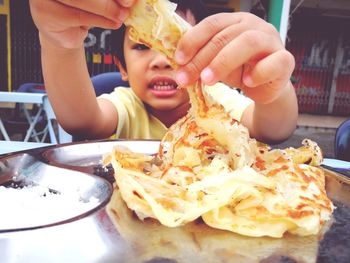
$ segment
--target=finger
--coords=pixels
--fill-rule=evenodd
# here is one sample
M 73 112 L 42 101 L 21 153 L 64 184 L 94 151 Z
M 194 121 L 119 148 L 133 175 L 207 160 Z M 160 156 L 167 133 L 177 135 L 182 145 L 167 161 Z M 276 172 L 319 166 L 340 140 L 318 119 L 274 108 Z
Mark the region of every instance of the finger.
M 253 88 L 247 87 L 243 85 L 241 89 L 245 95 L 249 97 L 257 103 L 262 104 L 266 104 L 270 103 L 279 97 L 290 88 L 294 89 L 294 88 L 289 79 L 290 78 L 286 79 L 278 79 Z
M 77 0 L 56 0 L 60 3 L 83 11 L 80 11 L 83 13 L 85 12 L 101 16 L 117 23 L 121 21 L 124 21 L 128 14 L 127 8 L 124 8 L 115 1 L 113 0 L 83 0 L 85 1 Z
M 251 88 L 243 87 L 241 89 L 245 95 L 253 100 L 257 103 L 262 104 L 267 104 L 271 102 L 277 97 L 280 92 L 281 91 L 276 90 L 272 88 L 272 83 L 269 83 L 265 84 L 255 88 Z
M 199 50 L 209 42 L 213 35 L 215 35 L 227 27 L 231 25 L 238 24 L 241 19 L 233 14 L 222 14 L 221 16 L 215 15 L 209 17 L 205 19 L 199 23 L 194 27 L 188 30 L 182 37 L 179 42 L 177 47 L 177 51 L 175 55 L 176 62 L 180 65 L 184 65 L 190 61 L 196 54 L 198 50 Z M 191 42 L 191 45 L 186 44 Z
M 180 41 L 177 51 L 177 60 L 185 62 L 188 64 L 179 63 L 183 66 L 178 69 L 177 80 L 183 86 L 193 82 L 199 78 L 199 75 L 202 71 L 222 50 L 227 44 L 241 34 L 252 29 L 258 33 L 260 31 L 273 37 L 274 43 L 279 43 L 282 49 L 283 46 L 278 33 L 272 25 L 253 15 L 250 14 L 234 13 L 216 16 L 213 16 L 188 31 Z M 211 78 L 212 72 L 207 70 L 201 74 Z M 191 62 L 187 62 L 190 58 Z M 209 26 L 209 32 L 207 29 Z M 191 43 L 190 45 L 185 43 Z
M 218 80 L 225 80 L 230 73 L 232 71 L 251 61 L 258 61 L 267 56 L 275 52 L 284 48 L 279 41 L 275 41 L 275 37 L 263 32 L 254 30 L 249 30 L 241 34 L 222 49 L 202 72 L 201 75 L 203 82 L 209 85 L 215 84 Z
M 245 27 L 242 23 L 238 23 L 227 27 L 213 36 L 211 40 L 203 46 L 189 63 L 179 69 L 179 74 L 183 85 L 188 84 L 184 82 L 187 82 L 191 83 L 198 79 L 203 69 L 208 66 L 218 53 L 235 38 L 243 32 Z M 206 75 L 206 72 L 202 73 Z
M 268 23 L 267 23 L 262 19 L 252 14 L 246 13 L 239 12 L 235 13 L 223 13 L 210 16 L 206 18 L 195 26 L 187 31 L 184 35 L 180 40 L 178 44 L 177 51 L 175 55 L 176 62 L 181 65 L 183 65 L 189 62 L 196 55 L 197 51 L 204 47 L 212 38 L 214 36 L 226 28 L 232 26 L 237 25 L 241 29 L 240 33 L 251 29 L 259 30 L 279 37 L 279 34 L 275 28 L 275 27 Z
M 288 80 L 294 69 L 295 63 L 294 58 L 292 54 L 286 50 L 280 50 L 272 54 L 259 61 L 252 67 L 246 68 L 247 69 L 243 72 L 242 79 L 243 84 L 248 87 L 255 87 L 278 80 Z
M 122 6 L 125 7 L 130 7 L 137 1 L 133 0 L 114 0 L 117 2 Z
M 40 0 L 31 0 L 31 9 L 32 13 L 40 13 L 41 19 L 45 21 L 49 21 L 53 24 L 56 24 L 58 31 L 61 26 L 73 27 L 76 26 L 92 27 L 111 28 L 117 28 L 121 25 L 122 21 L 113 21 L 104 17 L 94 14 L 72 7 L 65 5 L 57 1 L 49 0 L 44 1 Z M 56 16 L 52 16 L 53 13 Z
M 227 77 L 227 81 L 226 79 L 225 82 L 228 86 L 235 88 L 240 88 L 243 86 L 242 82 L 243 66 L 240 67 L 230 72 Z

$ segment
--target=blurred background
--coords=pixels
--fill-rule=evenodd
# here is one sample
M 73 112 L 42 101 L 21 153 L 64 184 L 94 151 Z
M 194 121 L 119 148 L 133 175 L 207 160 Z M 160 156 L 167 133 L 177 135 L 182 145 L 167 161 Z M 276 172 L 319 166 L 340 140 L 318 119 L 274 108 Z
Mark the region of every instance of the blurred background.
M 332 156 L 334 133 L 339 124 L 350 116 L 350 0 L 222 0 L 205 0 L 204 2 L 211 13 L 221 12 L 244 11 L 251 12 L 272 23 L 277 27 L 286 21 L 284 28 L 285 34 L 284 39 L 286 47 L 296 58 L 296 66 L 292 78 L 297 93 L 299 104 L 299 116 L 298 127 L 293 138 L 286 142 L 287 145 L 299 145 L 301 138 L 308 137 L 317 140 L 326 151 L 328 155 Z M 24 83 L 43 83 L 40 61 L 40 49 L 37 32 L 30 15 L 28 0 L 0 0 L 0 91 L 14 92 Z M 85 42 L 87 63 L 91 76 L 104 72 L 115 71 L 113 43 L 113 31 L 93 28 L 90 32 Z M 0 106 L 0 114 L 5 120 L 15 108 L 14 104 L 2 102 Z M 288 10 L 282 10 L 282 4 L 288 2 Z

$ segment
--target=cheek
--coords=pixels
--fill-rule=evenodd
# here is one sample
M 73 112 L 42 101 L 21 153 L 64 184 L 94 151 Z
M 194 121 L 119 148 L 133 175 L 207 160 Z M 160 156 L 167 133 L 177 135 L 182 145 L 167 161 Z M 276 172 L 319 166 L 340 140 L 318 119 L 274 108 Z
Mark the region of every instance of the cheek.
M 146 69 L 140 65 L 136 63 L 133 64 L 128 66 L 128 80 L 130 85 L 133 89 L 137 95 L 139 95 L 138 93 L 143 91 L 147 86 L 147 80 L 145 74 L 146 76 Z
M 145 78 L 146 68 L 145 66 L 140 63 L 134 63 L 127 66 L 127 71 L 129 80 L 138 82 L 143 80 Z
M 137 53 L 137 52 L 133 53 L 129 53 L 127 57 L 126 58 L 126 63 L 127 71 L 129 79 L 133 79 L 136 81 L 142 81 L 146 79 L 147 73 L 149 69 L 151 58 L 150 54 L 146 52 L 142 53 L 142 52 Z

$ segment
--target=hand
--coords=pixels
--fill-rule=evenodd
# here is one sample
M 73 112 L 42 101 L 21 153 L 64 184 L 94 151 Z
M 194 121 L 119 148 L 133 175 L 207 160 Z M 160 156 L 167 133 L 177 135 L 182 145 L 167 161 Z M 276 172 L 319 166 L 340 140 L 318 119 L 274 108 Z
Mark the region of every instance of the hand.
M 76 0 L 30 0 L 30 7 L 33 19 L 40 32 L 40 37 L 44 37 L 57 46 L 71 49 L 81 47 L 87 35 L 89 27 L 97 27 L 115 29 L 120 27 L 128 14 L 128 8 L 132 6 L 135 0 L 86 0 L 82 1 Z
M 265 104 L 269 103 L 278 98 L 289 85 L 289 79 L 294 68 L 294 58 L 285 48 L 280 38 L 279 34 L 272 25 L 252 14 L 248 13 L 223 13 L 210 16 L 186 32 L 179 42 L 175 58 L 180 67 L 177 73 L 177 79 L 180 85 L 185 85 L 194 82 L 200 77 L 205 84 L 212 85 L 219 81 L 225 82 L 229 86 L 236 87 L 242 89 L 246 95 L 250 97 L 258 103 Z

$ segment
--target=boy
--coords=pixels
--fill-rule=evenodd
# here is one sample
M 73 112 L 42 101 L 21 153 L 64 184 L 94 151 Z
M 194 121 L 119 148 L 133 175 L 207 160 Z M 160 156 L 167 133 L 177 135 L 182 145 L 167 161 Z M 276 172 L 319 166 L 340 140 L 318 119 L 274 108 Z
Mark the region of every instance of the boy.
M 280 141 L 288 137 L 294 130 L 297 117 L 297 106 L 295 93 L 289 79 L 294 67 L 294 60 L 291 54 L 286 51 L 274 27 L 249 13 L 224 13 L 208 17 L 188 31 L 179 42 L 176 58 L 180 68 L 176 73 L 164 56 L 142 45 L 131 41 L 126 30 L 123 42 L 123 53 L 124 57 L 120 57 L 120 70 L 124 79 L 129 81 L 131 89 L 117 89 L 114 93 L 96 98 L 87 69 L 83 42 L 89 28 L 93 26 L 116 29 L 120 27 L 134 1 L 120 0 L 94 0 L 82 1 L 60 0 L 30 0 L 33 19 L 38 28 L 42 50 L 42 64 L 46 89 L 59 122 L 67 131 L 77 136 L 91 139 L 104 138 L 117 134 L 120 138 L 161 139 L 167 128 L 186 114 L 190 106 L 186 89 L 177 89 L 177 85 L 184 86 L 201 78 L 204 83 L 213 85 L 220 81 L 243 90 L 246 95 L 252 99 L 254 103 L 231 89 L 220 87 L 216 95 L 226 102 L 233 112 L 232 116 L 239 120 L 249 129 L 251 136 L 266 142 Z M 172 1 L 179 4 L 178 13 L 194 26 L 201 18 L 196 11 L 200 1 Z

